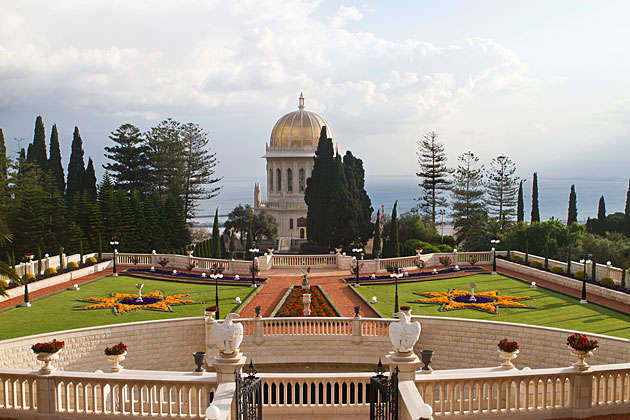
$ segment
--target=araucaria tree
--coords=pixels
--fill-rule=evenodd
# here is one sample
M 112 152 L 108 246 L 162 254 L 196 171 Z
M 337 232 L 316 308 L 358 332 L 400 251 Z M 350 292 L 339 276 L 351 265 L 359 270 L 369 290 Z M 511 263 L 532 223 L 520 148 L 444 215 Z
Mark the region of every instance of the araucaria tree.
M 569 198 L 568 215 L 567 222 L 567 226 L 577 222 L 577 198 L 575 189 L 575 185 L 571 185 L 570 193 Z M 630 188 L 629 193 L 630 195 Z
M 458 233 L 458 236 L 465 236 L 465 232 L 473 215 L 479 212 L 485 212 L 485 205 L 483 198 L 485 192 L 483 180 L 483 165 L 479 165 L 479 158 L 469 151 L 458 157 L 459 164 L 455 171 L 452 192 L 452 204 L 454 225 Z
M 111 174 L 116 186 L 141 193 L 148 192 L 149 170 L 150 164 L 146 153 L 147 149 L 140 129 L 132 124 L 126 123 L 117 128 L 109 137 L 111 141 L 116 145 L 104 148 L 106 152 L 105 157 L 112 161 L 102 166 Z
M 535 171 L 533 175 L 532 194 L 532 200 L 531 219 L 531 223 L 540 222 L 539 202 L 538 197 L 538 181 L 537 174 Z
M 422 194 L 420 198 L 419 208 L 431 216 L 431 220 L 435 224 L 437 209 L 446 205 L 447 201 L 444 193 L 450 189 L 450 183 L 447 176 L 454 171 L 446 167 L 446 157 L 443 144 L 438 141 L 438 134 L 434 132 L 428 132 L 422 139 L 418 141 L 418 151 L 417 151 L 419 170 L 416 174 L 421 180 L 419 185 L 422 189 Z
M 515 164 L 506 156 L 498 156 L 492 160 L 490 168 L 487 172 L 487 203 L 490 208 L 492 213 L 496 216 L 502 229 L 514 214 L 515 210 L 517 190 L 519 179 L 515 174 L 516 170 Z

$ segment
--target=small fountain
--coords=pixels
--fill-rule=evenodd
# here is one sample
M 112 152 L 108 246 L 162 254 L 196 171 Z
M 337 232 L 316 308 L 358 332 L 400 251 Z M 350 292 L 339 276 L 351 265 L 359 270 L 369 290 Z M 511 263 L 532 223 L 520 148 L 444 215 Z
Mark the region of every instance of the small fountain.
M 141 291 L 142 287 L 143 289 L 144 284 L 137 284 L 135 285 L 138 290 L 138 297 L 136 300 L 137 303 L 143 303 L 143 302 Z
M 471 288 L 471 294 L 469 300 L 471 302 L 476 302 L 477 298 L 476 300 L 474 293 L 474 288 L 475 288 L 477 284 L 473 282 L 472 282 L 468 284 Z

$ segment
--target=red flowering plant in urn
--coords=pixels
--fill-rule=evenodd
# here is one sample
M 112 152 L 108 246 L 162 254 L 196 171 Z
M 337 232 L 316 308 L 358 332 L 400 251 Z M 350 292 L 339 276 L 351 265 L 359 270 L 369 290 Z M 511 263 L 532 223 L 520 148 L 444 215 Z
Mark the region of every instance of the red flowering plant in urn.
M 113 355 L 119 355 L 123 354 L 127 352 L 127 346 L 122 342 L 120 342 L 120 343 L 111 347 L 108 347 L 104 350 L 104 354 L 108 356 Z
M 37 354 L 44 353 L 52 353 L 50 354 L 57 353 L 65 347 L 65 341 L 58 341 L 54 338 L 52 342 L 37 343 L 31 347 L 33 352 Z
M 498 347 L 501 351 L 505 352 L 510 353 L 514 352 L 519 349 L 517 342 L 509 342 L 507 338 L 505 338 L 498 343 Z
M 590 340 L 585 334 L 575 333 L 567 338 L 567 345 L 573 349 L 577 351 L 588 352 L 595 350 L 599 347 L 598 340 Z

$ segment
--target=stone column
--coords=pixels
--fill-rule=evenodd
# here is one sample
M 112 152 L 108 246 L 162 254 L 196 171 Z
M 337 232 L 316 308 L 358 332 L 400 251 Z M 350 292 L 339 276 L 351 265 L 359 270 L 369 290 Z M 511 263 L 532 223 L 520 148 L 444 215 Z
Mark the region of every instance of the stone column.
M 355 344 L 360 344 L 363 342 L 362 335 L 362 320 L 360 315 L 355 317 L 354 317 L 352 321 L 352 343 Z
M 213 358 L 212 364 L 216 371 L 217 377 L 217 381 L 219 384 L 229 382 L 233 383 L 235 379 L 234 374 L 236 368 L 242 374 L 242 368 L 246 361 L 246 358 L 242 352 L 236 352 L 232 354 L 227 354 L 220 352 Z
M 592 393 L 592 373 L 587 371 L 575 375 L 572 385 L 572 400 L 571 404 L 573 408 L 572 417 L 581 418 L 591 415 Z
M 260 345 L 264 343 L 265 342 L 264 333 L 263 328 L 264 330 L 264 324 L 261 316 L 257 315 L 254 319 L 254 342 L 256 345 Z
M 55 411 L 56 409 L 56 392 L 54 380 L 52 377 L 43 375 L 37 378 L 37 419 L 53 419 L 57 418 Z

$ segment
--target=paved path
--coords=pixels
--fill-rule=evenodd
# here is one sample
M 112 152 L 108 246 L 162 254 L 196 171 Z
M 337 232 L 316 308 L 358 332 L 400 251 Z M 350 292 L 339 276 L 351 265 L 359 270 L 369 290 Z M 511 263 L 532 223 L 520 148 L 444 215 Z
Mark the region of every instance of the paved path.
M 354 316 L 354 306 L 361 306 L 361 316 L 365 317 L 374 318 L 379 316 L 362 300 L 340 279 L 350 276 L 348 271 L 333 270 L 335 271 L 325 271 L 311 272 L 308 278 L 311 285 L 320 285 L 328 296 L 334 303 L 341 312 L 342 316 L 346 317 L 350 317 Z M 269 316 L 280 301 L 289 287 L 301 284 L 301 276 L 298 274 L 291 274 L 279 275 L 272 274 L 269 279 L 260 292 L 249 302 L 241 312 L 241 317 L 247 318 L 256 316 L 254 308 L 257 306 L 262 306 L 261 315 L 265 317 Z M 262 273 L 262 277 L 268 276 L 272 273 Z

